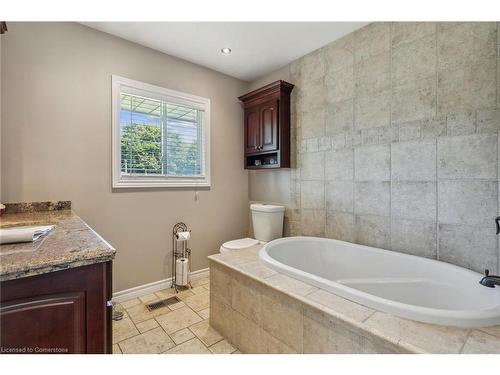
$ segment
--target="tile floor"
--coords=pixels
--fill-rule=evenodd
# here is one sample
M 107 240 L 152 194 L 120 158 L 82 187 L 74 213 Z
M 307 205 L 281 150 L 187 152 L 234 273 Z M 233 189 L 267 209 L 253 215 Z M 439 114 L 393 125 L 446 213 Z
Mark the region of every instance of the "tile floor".
M 113 322 L 113 354 L 233 354 L 240 353 L 236 348 L 209 325 L 209 278 L 203 278 L 192 281 L 192 288 L 176 293 L 181 302 L 151 311 L 146 308 L 146 304 L 175 295 L 174 289 L 167 289 L 117 304 L 117 308 L 125 312 L 122 320 Z

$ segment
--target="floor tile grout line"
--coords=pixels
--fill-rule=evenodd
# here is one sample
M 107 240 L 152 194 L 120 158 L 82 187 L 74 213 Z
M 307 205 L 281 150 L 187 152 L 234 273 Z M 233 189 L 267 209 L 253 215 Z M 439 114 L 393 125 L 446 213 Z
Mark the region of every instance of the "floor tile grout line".
M 465 339 L 458 352 L 458 354 L 462 354 L 463 349 L 464 349 L 466 344 L 470 337 L 473 331 L 472 329 L 469 329 L 465 338 Z
M 185 303 L 183 307 L 188 309 L 202 320 L 175 331 L 170 334 L 166 332 L 164 327 L 159 322 L 157 318 L 164 315 L 167 315 L 177 310 L 170 310 L 164 314 L 159 315 L 142 321 L 137 323 L 134 322 L 126 308 L 123 308 L 127 314 L 127 319 L 129 319 L 138 333 L 132 336 L 112 344 L 117 345 L 120 351 L 123 355 L 123 350 L 120 344 L 127 340 L 134 338 L 158 328 L 161 328 L 174 345 L 165 351 L 157 354 L 163 354 L 191 340 L 196 339 L 202 343 L 205 348 L 209 351 L 209 354 L 215 354 L 209 348 L 224 340 L 230 344 L 234 349 L 230 354 L 237 352 L 238 350 L 235 346 L 216 330 L 215 331 L 221 338 L 210 345 L 208 345 L 198 336 L 191 329 L 191 327 L 205 321 L 209 321 L 209 318 L 205 318 L 198 313 L 201 311 L 206 310 L 210 306 L 202 308 L 197 311 L 192 308 L 192 307 Z M 184 329 L 187 329 L 195 336 L 179 344 L 176 344 L 171 335 Z M 141 333 L 137 326 L 139 324 L 147 321 L 153 318 L 158 325 L 157 326 Z M 142 301 L 130 308 L 140 305 L 144 307 L 152 301 L 144 302 Z M 201 286 L 209 286 L 209 281 Z M 205 288 L 209 298 L 209 289 Z M 191 296 L 197 295 L 196 293 Z M 141 300 L 138 296 L 137 299 Z M 184 300 L 180 301 L 184 303 Z

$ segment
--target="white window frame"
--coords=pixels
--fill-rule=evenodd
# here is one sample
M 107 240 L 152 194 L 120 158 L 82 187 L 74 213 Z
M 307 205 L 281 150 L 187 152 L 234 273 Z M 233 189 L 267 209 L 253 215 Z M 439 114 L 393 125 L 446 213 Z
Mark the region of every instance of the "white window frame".
M 168 89 L 115 75 L 112 75 L 112 188 L 168 188 L 211 187 L 210 167 L 210 99 L 181 92 Z M 120 122 L 120 95 L 123 88 L 127 88 L 129 93 L 139 89 L 142 93 L 147 92 L 149 97 L 155 99 L 164 100 L 171 103 L 197 108 L 203 111 L 203 115 L 201 131 L 202 135 L 202 151 L 201 176 L 188 177 L 184 176 L 121 176 L 121 145 Z

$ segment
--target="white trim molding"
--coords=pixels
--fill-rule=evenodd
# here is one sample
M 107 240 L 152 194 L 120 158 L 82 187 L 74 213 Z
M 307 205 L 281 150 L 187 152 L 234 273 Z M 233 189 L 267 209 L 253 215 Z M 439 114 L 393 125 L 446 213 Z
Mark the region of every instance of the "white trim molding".
M 161 290 L 171 288 L 172 277 L 165 279 L 142 285 L 121 291 L 113 293 L 112 301 L 118 303 L 122 302 L 149 294 L 157 292 Z M 209 276 L 209 268 L 203 269 L 191 272 L 190 276 L 190 280 L 192 281 L 203 278 Z
M 112 75 L 112 169 L 112 188 L 119 188 L 189 188 L 210 188 L 211 184 L 210 153 L 210 122 L 211 116 L 210 112 L 211 104 L 210 99 L 157 86 L 115 75 Z M 147 97 L 178 105 L 199 109 L 202 113 L 201 140 L 201 174 L 197 176 L 170 176 L 164 175 L 152 176 L 123 176 L 121 172 L 121 140 L 120 117 L 120 95 L 122 91 Z

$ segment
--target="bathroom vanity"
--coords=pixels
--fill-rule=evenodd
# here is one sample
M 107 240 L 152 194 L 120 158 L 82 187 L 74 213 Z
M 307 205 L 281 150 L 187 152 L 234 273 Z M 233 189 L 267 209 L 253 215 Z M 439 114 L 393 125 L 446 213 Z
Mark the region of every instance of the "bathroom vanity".
M 244 165 L 245 169 L 263 169 L 290 168 L 290 96 L 294 85 L 284 81 L 279 80 L 237 98 L 244 103 L 244 132 L 245 136 Z
M 112 291 L 111 271 L 115 250 L 83 221 L 71 211 L 69 202 L 48 203 L 7 205 L 6 212 L 0 219 L 2 228 L 17 226 L 55 224 L 55 229 L 44 237 L 34 242 L 0 245 L 0 353 L 111 353 L 111 307 L 110 303 Z

